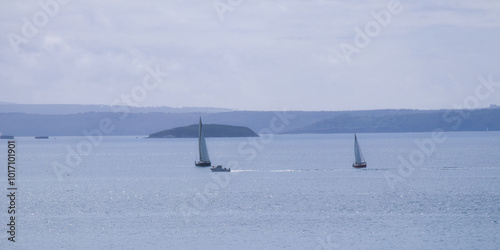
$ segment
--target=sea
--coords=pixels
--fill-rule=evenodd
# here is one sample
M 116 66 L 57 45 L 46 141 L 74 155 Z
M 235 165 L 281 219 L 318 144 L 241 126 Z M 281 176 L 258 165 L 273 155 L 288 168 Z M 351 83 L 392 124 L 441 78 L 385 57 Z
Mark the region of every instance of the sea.
M 143 136 L 108 136 L 50 137 L 46 139 L 15 137 L 15 183 L 9 183 L 8 162 L 8 140 L 0 140 L 0 186 L 2 194 L 0 201 L 0 249 L 500 249 L 500 131 L 479 132 L 385 133 L 362 133 L 356 134 L 368 167 L 364 169 L 353 169 L 354 134 L 314 134 L 280 135 L 264 134 L 257 138 L 206 138 L 212 164 L 230 168 L 232 172 L 211 172 L 209 168 L 193 166 L 197 156 L 197 138 L 148 139 Z M 10 208 L 12 187 L 15 187 L 15 231 L 12 239 Z

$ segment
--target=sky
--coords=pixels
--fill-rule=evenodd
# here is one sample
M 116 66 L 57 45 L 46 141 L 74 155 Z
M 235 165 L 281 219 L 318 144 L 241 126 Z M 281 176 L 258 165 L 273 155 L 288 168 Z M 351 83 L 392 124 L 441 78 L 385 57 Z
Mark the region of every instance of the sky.
M 500 103 L 500 15 L 500 0 L 399 1 L 391 0 L 372 1 L 304 0 L 153 0 L 147 1 L 1 0 L 0 8 L 0 102 L 31 104 L 90 104 L 181 107 L 212 107 L 245 110 L 321 110 L 416 109 L 478 108 Z

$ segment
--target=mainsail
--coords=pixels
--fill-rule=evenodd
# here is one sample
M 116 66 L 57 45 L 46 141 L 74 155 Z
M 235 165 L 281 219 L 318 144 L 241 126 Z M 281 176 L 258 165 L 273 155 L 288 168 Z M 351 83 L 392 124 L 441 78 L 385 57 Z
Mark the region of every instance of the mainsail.
M 355 164 L 360 164 L 365 163 L 365 161 L 359 146 L 356 135 L 355 136 L 354 150 L 355 156 Z
M 206 143 L 202 125 L 201 117 L 200 116 L 199 125 L 199 152 L 200 162 L 210 162 L 210 160 Z

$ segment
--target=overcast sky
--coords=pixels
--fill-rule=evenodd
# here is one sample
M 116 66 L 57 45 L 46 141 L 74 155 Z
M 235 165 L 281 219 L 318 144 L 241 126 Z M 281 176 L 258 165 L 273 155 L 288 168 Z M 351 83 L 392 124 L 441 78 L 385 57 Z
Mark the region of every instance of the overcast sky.
M 477 78 L 492 75 L 493 81 L 500 82 L 500 0 L 399 1 L 395 1 L 261 0 L 206 0 L 109 1 L 41 0 L 52 4 L 43 7 L 35 1 L 1 0 L 0 5 L 0 29 L 2 36 L 0 43 L 0 102 L 47 104 L 119 104 L 122 95 L 129 95 L 134 105 L 144 106 L 199 107 L 203 106 L 250 110 L 349 110 L 395 108 L 435 109 L 452 108 L 457 105 L 475 106 L 474 96 L 482 108 L 500 102 L 500 88 L 481 88 L 479 99 L 476 92 L 481 83 Z M 163 81 L 156 87 L 152 76 L 145 89 L 142 79 L 149 77 L 147 67 L 164 72 L 160 77 Z

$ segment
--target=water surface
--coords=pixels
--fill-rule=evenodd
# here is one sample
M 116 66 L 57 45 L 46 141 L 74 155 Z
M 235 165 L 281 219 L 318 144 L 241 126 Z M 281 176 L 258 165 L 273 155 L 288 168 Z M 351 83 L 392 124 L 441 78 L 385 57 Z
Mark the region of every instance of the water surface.
M 321 135 L 277 135 L 258 138 L 206 138 L 212 162 L 233 168 L 231 173 L 211 173 L 209 169 L 194 167 L 197 139 L 145 139 L 141 137 L 107 137 L 98 145 L 84 149 L 85 137 L 60 137 L 43 140 L 17 138 L 18 189 L 17 246 L 21 249 L 50 249 L 75 247 L 86 249 L 108 248 L 127 249 L 139 248 L 162 249 L 439 249 L 496 249 L 500 244 L 500 132 L 445 133 L 446 140 L 435 144 L 429 155 L 414 143 L 432 138 L 430 133 L 378 134 L 357 134 L 368 165 L 367 169 L 353 169 L 353 134 Z M 71 148 L 76 151 L 79 144 L 83 154 L 78 162 L 70 156 L 71 172 L 64 172 L 59 181 L 52 165 L 54 161 L 65 164 Z M 410 161 L 420 151 L 425 158 L 410 169 L 404 167 L 399 157 Z M 6 163 L 7 141 L 1 140 L 0 162 Z M 1 187 L 6 194 L 6 171 L 1 172 Z M 5 232 L 0 244 L 2 249 L 10 243 Z M 3 210 L 0 216 L 3 225 L 7 224 L 8 214 Z M 397 177 L 397 181 L 388 181 L 387 176 Z

